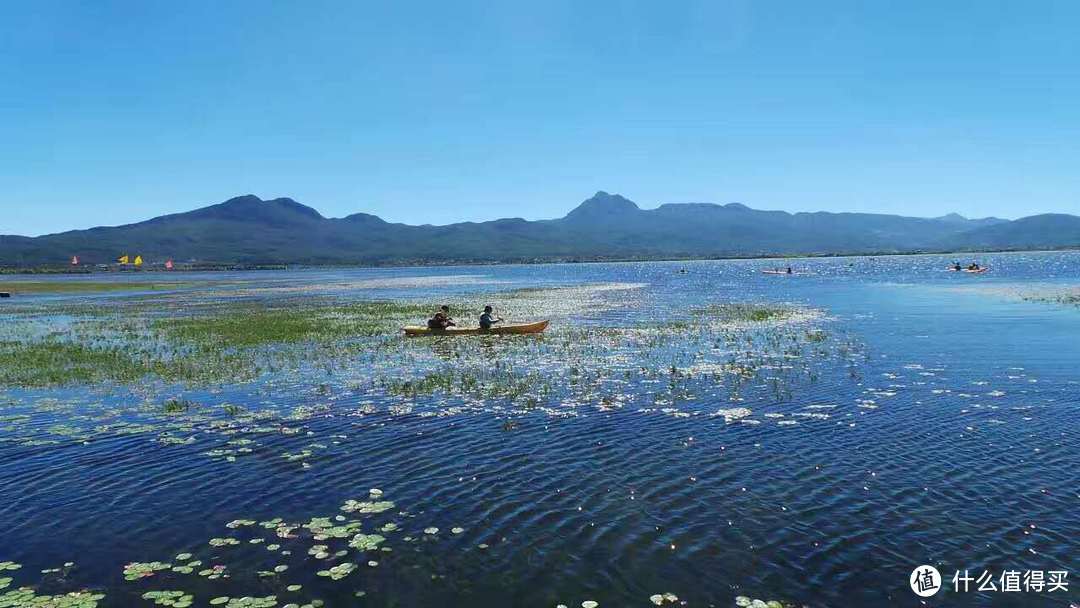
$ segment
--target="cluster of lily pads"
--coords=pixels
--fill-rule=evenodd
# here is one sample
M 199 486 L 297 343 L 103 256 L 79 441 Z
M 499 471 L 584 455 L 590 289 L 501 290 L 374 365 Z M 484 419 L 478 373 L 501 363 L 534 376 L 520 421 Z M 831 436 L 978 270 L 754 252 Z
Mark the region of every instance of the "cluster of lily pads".
M 174 566 L 170 563 L 156 562 L 132 562 L 124 566 L 123 573 L 126 580 L 132 581 L 153 576 L 159 571 L 171 569 Z
M 34 587 L 26 586 L 8 590 L 13 581 L 13 577 L 0 576 L 0 608 L 96 608 L 98 602 L 105 597 L 104 593 L 87 590 L 75 591 L 53 595 L 47 594 L 40 594 Z M 4 561 L 0 563 L 0 572 L 20 570 L 22 566 L 16 562 Z M 42 574 L 47 574 L 61 571 L 60 568 L 43 570 Z M 64 564 L 64 570 L 75 565 L 71 562 Z
M 168 606 L 172 606 L 176 608 L 187 608 L 191 606 L 194 601 L 194 595 L 181 591 L 151 591 L 143 594 L 141 598 L 154 601 L 155 605 Z
M 55 595 L 40 595 L 31 587 L 22 587 L 0 594 L 0 608 L 96 608 L 99 601 L 105 598 L 105 594 L 91 591 L 78 591 Z
M 287 558 L 294 555 L 303 555 L 319 564 L 314 574 L 328 581 L 339 582 L 349 578 L 363 563 L 372 568 L 380 564 L 376 559 L 350 561 L 350 556 L 359 557 L 374 553 L 389 553 L 388 537 L 402 531 L 402 526 L 386 517 L 412 517 L 407 513 L 399 511 L 391 515 L 396 508 L 394 502 L 383 498 L 383 490 L 372 488 L 364 500 L 351 499 L 344 501 L 336 515 L 312 517 L 305 523 L 287 521 L 279 517 L 259 521 L 252 519 L 235 519 L 224 524 L 234 535 L 212 538 L 207 545 L 226 552 L 241 551 L 240 547 L 256 545 L 275 555 Z M 125 579 L 137 584 L 156 576 L 173 575 L 161 581 L 163 585 L 174 586 L 176 575 L 190 574 L 203 563 L 191 553 L 178 553 L 172 561 L 132 562 L 123 567 Z M 288 564 L 280 563 L 269 568 L 253 572 L 240 570 L 241 582 L 253 575 L 258 578 L 269 578 L 288 594 L 299 594 L 305 591 L 304 585 L 284 579 L 293 571 Z M 234 597 L 230 595 L 221 595 L 210 600 L 211 605 L 238 608 L 250 608 L 278 606 L 279 595 Z M 142 597 L 159 605 L 186 607 L 194 603 L 194 593 L 173 589 L 144 591 Z M 209 580 L 231 577 L 229 567 L 222 564 L 200 570 L 197 574 Z M 290 608 L 316 608 L 322 605 L 322 600 L 312 599 L 284 605 Z M 418 542 L 418 537 L 404 535 L 399 538 L 404 543 Z M 465 528 L 456 526 L 451 531 L 455 534 L 464 534 Z M 363 597 L 367 592 L 356 589 L 354 597 Z M 245 541 L 242 535 L 253 535 Z
M 222 596 L 216 597 L 209 601 L 211 606 L 224 606 L 224 608 L 271 608 L 277 605 L 277 597 L 273 595 L 262 597 L 254 597 L 246 596 L 238 598 L 233 598 L 226 596 Z M 315 603 L 305 606 L 315 607 Z
M 739 608 L 785 608 L 784 604 L 777 600 L 771 600 L 767 601 L 758 599 L 753 599 L 746 596 L 737 596 L 735 599 L 735 605 Z

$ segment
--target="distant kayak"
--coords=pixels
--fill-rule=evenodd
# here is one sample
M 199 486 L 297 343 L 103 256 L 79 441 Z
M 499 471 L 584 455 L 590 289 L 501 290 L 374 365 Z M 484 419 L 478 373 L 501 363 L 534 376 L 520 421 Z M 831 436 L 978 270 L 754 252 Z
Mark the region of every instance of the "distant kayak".
M 763 270 L 761 271 L 763 274 L 776 275 L 794 275 L 798 273 L 792 272 L 788 272 L 784 270 Z
M 964 269 L 963 272 L 975 274 L 978 274 L 983 273 L 988 271 L 990 269 L 987 267 L 980 267 L 982 268 L 974 269 Z
M 545 320 L 534 323 L 499 325 L 486 330 L 478 327 L 470 328 L 451 327 L 443 330 L 432 329 L 425 326 L 406 326 L 402 328 L 406 336 L 445 335 L 481 335 L 532 334 L 541 333 L 548 327 L 549 321 Z

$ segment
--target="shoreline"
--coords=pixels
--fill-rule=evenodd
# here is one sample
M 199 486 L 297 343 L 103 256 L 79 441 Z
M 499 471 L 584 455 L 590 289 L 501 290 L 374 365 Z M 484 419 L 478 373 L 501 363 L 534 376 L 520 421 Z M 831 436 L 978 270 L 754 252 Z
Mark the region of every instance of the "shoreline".
M 189 265 L 179 264 L 171 271 L 162 267 L 138 268 L 110 267 L 106 269 L 94 267 L 73 268 L 58 266 L 17 267 L 0 267 L 0 276 L 11 275 L 82 275 L 196 272 L 238 272 L 319 269 L 434 268 L 460 266 L 485 266 L 599 264 L 657 262 L 686 262 L 796 259 L 873 258 L 891 257 L 952 255 L 965 256 L 984 254 L 1080 252 L 1080 245 L 1056 248 L 965 250 L 887 252 L 855 252 L 699 256 L 624 256 L 485 261 L 481 260 L 403 260 L 399 262 L 377 263 L 202 263 Z

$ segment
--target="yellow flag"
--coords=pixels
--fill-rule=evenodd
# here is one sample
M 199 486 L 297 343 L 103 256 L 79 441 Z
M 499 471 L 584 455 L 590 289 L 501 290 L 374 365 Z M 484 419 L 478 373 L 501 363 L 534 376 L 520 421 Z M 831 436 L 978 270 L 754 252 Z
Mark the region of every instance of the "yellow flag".
M 140 255 L 137 255 L 134 261 L 134 265 L 139 266 L 143 265 L 143 261 Z
M 125 265 L 129 263 L 129 257 L 128 255 L 124 255 L 119 258 L 118 257 L 118 262 L 123 265 Z

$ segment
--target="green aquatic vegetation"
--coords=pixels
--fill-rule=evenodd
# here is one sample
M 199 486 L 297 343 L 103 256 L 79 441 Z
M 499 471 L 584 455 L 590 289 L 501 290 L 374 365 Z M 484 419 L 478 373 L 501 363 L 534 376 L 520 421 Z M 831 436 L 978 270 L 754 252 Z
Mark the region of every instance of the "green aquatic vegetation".
M 7 341 L 0 342 L 0 386 L 41 386 L 79 384 L 93 384 L 110 382 L 131 383 L 146 375 L 147 368 L 121 349 L 109 346 L 98 346 L 69 343 L 51 339 L 34 343 Z
M 23 587 L 0 594 L 0 608 L 95 608 L 100 600 L 105 599 L 105 594 L 85 590 L 55 595 L 38 595 L 34 589 L 29 587 Z
M 227 596 L 216 597 L 210 600 L 210 605 L 218 606 L 222 605 L 226 608 L 270 608 L 277 605 L 277 600 L 276 596 L 271 595 L 263 597 L 251 597 L 231 598 Z
M 281 457 L 290 462 L 302 461 L 309 458 L 313 455 L 313 451 L 306 449 L 300 451 L 295 453 L 287 452 L 282 454 Z
M 1057 293 L 1021 296 L 1023 300 L 1027 301 L 1054 304 L 1080 306 L 1080 292 L 1065 292 L 1061 293 Z
M 209 344 L 215 347 L 247 347 L 263 345 L 329 341 L 384 332 L 396 323 L 427 313 L 431 308 L 415 304 L 387 301 L 375 301 L 343 305 L 338 304 L 275 308 L 261 305 L 240 306 L 217 314 L 155 321 L 154 328 L 170 338 L 197 344 Z
M 785 605 L 781 602 L 777 600 L 771 600 L 767 601 L 758 599 L 753 599 L 746 596 L 737 596 L 735 599 L 735 606 L 742 608 L 785 608 Z
M 391 501 L 358 501 L 349 499 L 339 508 L 343 511 L 351 513 L 371 514 L 384 512 L 394 508 L 395 504 Z
M 15 562 L 9 561 L 0 562 L 0 571 L 7 571 L 21 569 L 22 565 Z
M 226 523 L 226 527 L 233 529 L 249 526 L 253 526 L 257 523 L 255 520 L 241 519 L 237 519 Z
M 162 408 L 165 413 L 169 414 L 186 412 L 196 406 L 193 402 L 183 399 L 174 399 L 176 398 L 167 400 L 163 405 Z
M 693 309 L 692 313 L 698 317 L 707 317 L 713 321 L 724 322 L 760 322 L 784 320 L 792 317 L 800 310 L 796 307 L 787 305 L 727 302 L 728 303 L 719 303 Z
M 0 577 L 0 589 L 4 589 L 10 586 L 10 585 L 14 578 L 8 577 Z
M 367 551 L 376 550 L 383 541 L 387 540 L 383 536 L 375 534 L 358 534 L 353 537 L 349 543 L 350 547 L 363 551 Z
M 241 544 L 238 539 L 226 537 L 227 538 L 213 538 L 209 540 L 209 545 L 216 547 L 233 546 Z
M 182 565 L 172 566 L 171 571 L 183 574 L 192 574 L 196 568 L 202 565 L 202 560 L 194 560 Z M 191 556 L 188 554 L 183 554 L 186 555 Z
M 154 561 L 156 562 L 133 562 L 124 566 L 123 573 L 126 580 L 132 581 L 153 576 L 157 572 L 163 570 L 170 569 L 172 564 Z
M 135 291 L 156 291 L 181 289 L 194 284 L 189 282 L 137 282 L 133 281 L 121 282 L 56 281 L 2 281 L 0 285 L 0 290 L 16 294 L 56 294 Z
M 158 442 L 167 445 L 187 445 L 195 442 L 196 438 L 193 436 L 182 437 L 172 436 L 169 432 L 164 432 L 158 436 Z
M 143 594 L 142 598 L 148 600 L 153 600 L 155 605 L 168 606 L 172 606 L 176 608 L 187 608 L 191 606 L 194 600 L 194 595 L 181 591 L 151 591 Z
M 332 523 L 329 518 L 314 518 L 308 523 L 303 526 L 309 529 L 313 534 L 314 539 L 322 541 L 330 538 L 347 538 L 355 533 L 361 526 L 360 522 L 349 522 L 343 525 L 337 525 Z
M 421 313 L 423 307 L 410 303 L 366 302 L 350 304 L 316 301 L 286 308 L 224 301 L 212 306 L 171 309 L 167 301 L 161 303 L 162 309 L 133 310 L 124 306 L 112 311 L 113 302 L 83 309 L 73 318 L 58 316 L 56 307 L 13 314 L 13 321 L 0 330 L 0 386 L 41 386 L 112 383 L 132 384 L 149 375 L 171 382 L 202 384 L 246 381 L 310 359 L 312 345 L 318 345 L 317 358 L 333 359 L 349 356 L 365 346 L 353 343 L 359 338 L 395 333 L 399 325 Z M 183 402 L 166 403 L 164 411 L 176 413 L 184 409 Z
M 221 578 L 229 578 L 228 570 L 226 566 L 222 565 L 215 565 L 210 568 L 200 570 L 197 574 L 210 580 L 215 580 Z
M 331 578 L 333 580 L 339 580 L 351 574 L 357 567 L 357 564 L 346 562 L 325 570 L 321 570 L 316 573 L 318 576 Z

